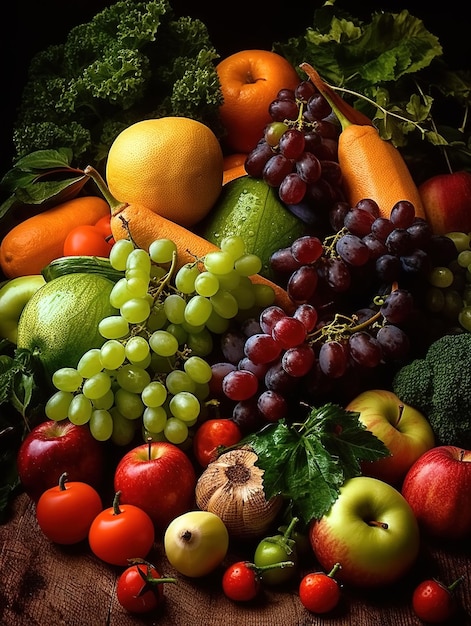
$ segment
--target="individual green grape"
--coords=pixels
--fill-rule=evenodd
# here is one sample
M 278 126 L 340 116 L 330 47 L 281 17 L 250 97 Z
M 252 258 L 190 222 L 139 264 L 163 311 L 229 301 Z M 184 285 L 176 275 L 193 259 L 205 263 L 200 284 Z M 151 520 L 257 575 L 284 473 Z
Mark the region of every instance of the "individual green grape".
M 198 333 L 189 333 L 187 339 L 187 346 L 190 351 L 195 355 L 202 357 L 208 356 L 212 352 L 214 345 L 213 338 L 210 332 L 206 327 Z
M 261 271 L 262 267 L 262 262 L 260 258 L 256 255 L 252 253 L 248 253 L 243 255 L 236 260 L 234 265 L 234 269 L 242 276 L 248 277 L 257 274 Z
M 169 357 L 175 354 L 178 350 L 178 343 L 176 338 L 168 332 L 164 330 L 158 330 L 153 332 L 149 339 L 149 345 L 154 352 L 160 356 Z
M 220 290 L 232 291 L 234 289 L 238 286 L 240 282 L 241 276 L 234 268 L 231 271 L 223 275 L 218 276 L 219 283 L 220 287 Z
M 177 272 L 175 276 L 175 285 L 176 289 L 184 294 L 192 294 L 195 290 L 195 280 L 199 273 L 199 269 L 196 263 L 187 263 L 182 266 Z
M 464 288 L 463 291 L 463 300 L 464 306 L 471 306 L 471 284 L 467 283 Z
M 101 362 L 104 368 L 114 370 L 119 368 L 125 360 L 125 348 L 123 344 L 115 339 L 110 339 L 103 344 L 100 349 Z
M 83 425 L 89 422 L 93 408 L 92 402 L 81 393 L 77 393 L 72 399 L 69 406 L 68 415 L 69 421 L 77 425 Z
M 466 306 L 459 312 L 458 319 L 458 320 L 460 324 L 467 332 L 471 332 L 471 306 Z
M 213 308 L 211 314 L 206 323 L 206 328 L 216 335 L 221 335 L 228 330 L 230 324 L 229 320 L 220 316 Z
M 229 253 L 222 250 L 215 250 L 217 251 L 208 252 L 204 258 L 204 265 L 206 270 L 219 276 L 227 274 L 234 269 L 234 262 L 233 257 Z
M 212 376 L 212 369 L 209 363 L 200 357 L 195 355 L 193 355 L 184 361 L 183 367 L 186 373 L 191 379 L 197 383 L 207 383 L 211 380 Z
M 248 277 L 241 277 L 241 282 L 236 288 L 231 291 L 232 296 L 236 299 L 238 308 L 240 310 L 248 310 L 255 306 L 255 294 L 252 283 Z
M 470 248 L 470 234 L 462 232 L 455 231 L 446 234 L 446 236 L 451 239 L 454 243 L 458 253 L 462 251 Z
M 48 399 L 45 405 L 45 414 L 50 420 L 59 421 L 66 419 L 68 417 L 69 407 L 73 397 L 73 393 L 65 391 L 57 391 Z
M 208 398 L 210 394 L 210 387 L 208 383 L 196 383 L 195 386 L 194 394 L 200 402 L 202 402 Z M 201 404 L 200 406 L 200 414 L 201 412 Z
M 127 258 L 126 265 L 126 271 L 138 269 L 139 270 L 146 273 L 148 276 L 150 275 L 151 261 L 149 254 L 147 251 L 141 248 L 136 248 L 130 252 Z
M 141 298 L 145 297 L 148 291 L 149 287 L 150 280 L 150 276 L 149 272 L 136 268 L 126 270 L 127 289 L 131 296 L 132 297 Z
M 188 426 L 182 421 L 174 417 L 168 418 L 167 422 L 163 431 L 166 439 L 171 443 L 175 444 L 175 445 L 183 443 L 187 439 L 188 435 Z
M 172 261 L 173 255 L 177 253 L 177 247 L 175 243 L 171 240 L 166 238 L 162 238 L 153 241 L 149 247 L 149 255 L 151 259 L 154 263 L 163 264 L 168 263 Z
M 82 392 L 84 396 L 91 400 L 94 400 L 102 397 L 110 390 L 111 386 L 111 379 L 107 372 L 102 371 L 89 378 L 84 381 L 82 388 Z
M 92 348 L 83 354 L 79 361 L 77 365 L 77 370 L 83 378 L 90 378 L 102 370 L 103 366 L 101 360 L 101 350 L 98 348 Z
M 129 332 L 129 322 L 120 315 L 112 315 L 104 318 L 98 323 L 98 330 L 101 336 L 107 339 L 118 339 L 126 337 Z
M 179 369 L 175 369 L 169 373 L 166 377 L 165 381 L 165 385 L 167 389 L 170 394 L 174 395 L 182 391 L 193 391 L 195 388 L 195 381 L 184 371 Z
M 171 397 L 169 404 L 169 408 L 173 416 L 185 422 L 191 422 L 196 419 L 200 413 L 200 403 L 195 395 L 187 391 L 182 391 Z
M 150 368 L 154 373 L 161 374 L 166 374 L 172 371 L 175 367 L 176 355 L 168 357 L 161 356 L 152 351 L 151 356 Z
M 124 347 L 124 353 L 126 358 L 133 362 L 141 361 L 147 358 L 150 353 L 150 347 L 148 342 L 146 338 L 141 336 L 136 335 L 128 339 Z
M 141 393 L 142 400 L 146 407 L 157 407 L 163 405 L 167 398 L 167 389 L 165 385 L 159 381 L 150 381 L 144 388 Z
M 459 314 L 463 308 L 463 300 L 460 293 L 453 289 L 447 289 L 445 292 L 445 302 L 443 311 L 448 318 L 453 321 L 457 320 Z
M 204 330 L 206 326 L 205 324 L 195 325 L 190 324 L 185 318 L 181 325 L 184 330 L 187 334 L 196 334 L 203 331 Z
M 133 297 L 125 302 L 120 309 L 121 316 L 130 324 L 140 324 L 147 320 L 151 311 L 150 305 L 147 299 L 143 297 Z
M 126 418 L 133 420 L 140 418 L 143 414 L 145 407 L 144 403 L 142 401 L 140 394 L 134 393 L 121 388 L 120 388 L 115 391 L 115 405 L 120 413 Z
M 109 410 L 113 407 L 114 403 L 114 393 L 111 387 L 104 395 L 97 398 L 93 399 L 92 404 L 95 409 L 102 409 Z
M 219 280 L 217 276 L 211 272 L 205 271 L 201 271 L 195 280 L 195 289 L 196 293 L 200 295 L 205 297 L 209 297 L 215 294 L 219 290 L 220 286 Z
M 438 266 L 433 268 L 429 274 L 428 280 L 431 285 L 436 287 L 445 288 L 450 287 L 453 282 L 454 276 L 452 271 L 447 267 Z
M 101 409 L 93 410 L 89 422 L 89 428 L 92 435 L 97 441 L 106 441 L 111 438 L 113 430 L 113 419 L 109 411 Z
M 183 322 L 185 313 L 185 309 L 187 304 L 185 299 L 181 295 L 177 294 L 169 294 L 165 299 L 163 306 L 167 319 L 170 323 L 179 324 Z
M 467 249 L 460 251 L 457 257 L 457 261 L 460 266 L 461 267 L 466 269 L 471 263 L 471 250 Z
M 145 387 L 150 383 L 151 379 L 150 375 L 148 371 L 132 364 L 125 364 L 118 370 L 116 378 L 118 384 L 121 388 L 134 393 L 142 393 Z
M 153 433 L 158 433 L 163 431 L 167 423 L 167 414 L 165 410 L 162 406 L 157 406 L 153 407 L 146 407 L 143 414 L 143 425 L 145 429 Z
M 151 353 L 149 351 L 149 353 L 145 358 L 141 360 L 137 360 L 129 359 L 130 364 L 134 365 L 143 369 L 146 369 L 150 367 L 152 359 Z
M 275 300 L 275 293 L 274 289 L 270 285 L 264 284 L 255 284 L 253 285 L 255 297 L 255 306 L 262 308 L 266 308 L 274 304 Z
M 245 254 L 246 250 L 245 245 L 243 238 L 237 235 L 229 235 L 224 237 L 223 237 L 220 243 L 220 249 L 225 252 L 229 254 L 234 261 L 235 261 Z
M 113 422 L 113 429 L 111 437 L 111 441 L 118 446 L 127 446 L 133 441 L 136 431 L 136 421 L 125 418 L 115 406 L 114 406 L 109 409 Z
M 211 301 L 206 297 L 196 294 L 190 298 L 184 311 L 184 319 L 187 323 L 193 325 L 191 326 L 205 325 L 212 311 L 213 307 Z
M 159 303 L 155 303 L 151 310 L 150 315 L 146 322 L 146 328 L 151 332 L 164 328 L 168 322 L 166 313 L 163 305 Z
M 59 390 L 73 392 L 77 391 L 80 387 L 83 381 L 83 378 L 76 368 L 68 367 L 61 367 L 53 373 L 52 380 L 53 385 Z
M 128 239 L 120 239 L 114 243 L 110 251 L 109 258 L 110 263 L 113 268 L 120 271 L 124 271 L 126 269 L 127 259 L 129 255 L 134 249 L 135 247 L 132 241 Z
M 432 287 L 427 290 L 426 297 L 426 306 L 429 311 L 433 313 L 439 313 L 443 311 L 445 306 L 445 295 L 444 291 L 437 287 Z
M 114 308 L 119 309 L 126 301 L 132 297 L 132 295 L 128 288 L 128 283 L 127 278 L 123 277 L 116 282 L 111 290 L 109 298 L 110 303 Z
M 166 331 L 172 334 L 177 340 L 179 346 L 183 346 L 186 343 L 188 334 L 181 324 L 168 324 L 166 327 Z
M 210 301 L 215 311 L 222 317 L 228 319 L 232 319 L 237 315 L 238 311 L 238 306 L 237 301 L 233 295 L 229 291 L 223 290 L 219 290 L 215 295 L 210 298 Z

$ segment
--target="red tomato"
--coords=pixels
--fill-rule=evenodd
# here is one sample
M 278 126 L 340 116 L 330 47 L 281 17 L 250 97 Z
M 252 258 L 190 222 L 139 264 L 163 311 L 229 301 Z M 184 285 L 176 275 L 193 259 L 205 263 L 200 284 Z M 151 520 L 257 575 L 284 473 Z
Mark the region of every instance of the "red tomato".
M 154 525 L 148 514 L 139 507 L 129 504 L 119 504 L 119 491 L 115 496 L 113 506 L 104 510 L 95 517 L 89 531 L 89 542 L 92 552 L 100 559 L 110 564 L 123 566 L 128 565 L 129 559 L 140 558 L 145 558 L 153 546 L 155 535 Z
M 224 572 L 222 580 L 222 587 L 225 595 L 230 599 L 238 602 L 249 601 L 255 598 L 259 593 L 261 586 L 261 582 L 258 568 L 252 563 L 245 561 L 239 561 L 229 566 Z
M 43 533 L 53 542 L 66 545 L 74 544 L 86 539 L 92 522 L 102 509 L 102 502 L 100 496 L 94 488 L 86 483 L 76 481 L 66 483 L 67 475 L 63 473 L 57 486 L 47 489 L 39 498 L 36 508 L 36 518 Z
M 108 216 L 104 216 L 97 221 L 94 225 L 94 227 L 102 233 L 105 238 L 112 237 L 111 227 L 110 222 L 111 215 L 106 215 Z
M 453 596 L 453 591 L 456 586 L 462 579 L 462 576 L 448 587 L 434 579 L 422 581 L 416 588 L 413 594 L 412 601 L 413 609 L 416 615 L 423 621 L 431 623 L 441 623 L 450 619 L 456 609 L 455 600 Z
M 304 576 L 299 585 L 299 595 L 301 602 L 305 608 L 314 613 L 322 614 L 332 611 L 337 605 L 340 599 L 341 590 L 338 583 L 334 578 L 335 573 L 340 566 L 337 563 L 329 574 L 321 572 L 310 573 Z
M 193 440 L 193 448 L 195 456 L 198 462 L 202 467 L 206 467 L 211 461 L 217 458 L 219 446 L 230 446 L 236 444 L 241 440 L 242 436 L 241 430 L 235 422 L 228 418 L 223 418 L 219 419 L 211 419 L 204 422 L 198 427 Z
M 100 229 L 93 225 L 82 225 L 74 228 L 69 232 L 64 242 L 63 251 L 64 256 L 79 256 L 86 255 L 108 257 L 113 243 L 106 241 L 104 236 Z
M 129 567 L 120 575 L 117 585 L 117 599 L 121 606 L 127 611 L 131 613 L 146 613 L 151 611 L 157 607 L 162 601 L 164 594 L 163 583 L 172 582 L 176 582 L 176 578 L 162 578 L 156 568 L 150 563 L 144 562 L 142 563 L 137 563 Z

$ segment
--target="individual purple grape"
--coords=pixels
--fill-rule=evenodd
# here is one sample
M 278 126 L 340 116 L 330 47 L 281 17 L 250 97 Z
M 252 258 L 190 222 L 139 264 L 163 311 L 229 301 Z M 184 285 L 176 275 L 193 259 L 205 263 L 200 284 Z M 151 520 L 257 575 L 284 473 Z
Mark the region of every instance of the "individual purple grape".
M 283 180 L 293 169 L 293 165 L 291 161 L 281 154 L 275 154 L 267 161 L 263 170 L 263 178 L 267 184 L 273 187 L 279 187 Z
M 271 118 L 275 121 L 283 122 L 286 120 L 297 120 L 299 110 L 298 105 L 295 101 L 288 99 L 276 99 L 270 103 L 269 108 L 269 114 Z
M 293 128 L 285 131 L 279 138 L 279 152 L 289 159 L 298 159 L 305 149 L 305 141 L 303 132 L 297 129 Z
M 228 373 L 237 369 L 236 365 L 232 363 L 224 362 L 218 362 L 211 365 L 212 374 L 209 384 L 210 393 L 211 397 L 218 399 L 222 398 L 224 395 L 222 388 L 222 381 L 226 375 Z
M 284 350 L 292 347 L 298 346 L 304 342 L 307 334 L 306 329 L 302 321 L 290 316 L 282 318 L 276 322 L 272 330 L 272 337 Z
M 375 219 L 372 214 L 365 210 L 357 207 L 353 207 L 346 213 L 344 221 L 344 226 L 348 229 L 350 233 L 359 237 L 363 237 L 370 233 L 372 225 Z
M 241 324 L 240 329 L 243 334 L 247 337 L 262 332 L 259 319 L 255 317 L 251 317 L 244 320 Z
M 288 404 L 285 398 L 279 393 L 273 390 L 266 390 L 260 394 L 257 403 L 257 408 L 262 417 L 268 422 L 275 422 L 287 417 L 288 413 Z
M 255 178 L 262 178 L 264 168 L 269 159 L 274 155 L 274 153 L 270 145 L 262 139 L 248 155 L 245 161 L 244 167 L 249 175 Z
M 386 299 L 384 303 L 380 308 L 380 312 L 387 321 L 392 324 L 401 324 L 409 318 L 414 308 L 414 303 L 412 294 L 407 290 L 399 288 L 391 292 Z
M 239 427 L 243 435 L 244 436 L 258 431 L 265 423 L 265 422 L 260 413 L 257 404 L 258 397 L 254 396 L 246 400 L 238 401 L 233 407 L 232 412 L 232 419 Z
M 361 238 L 355 235 L 347 233 L 338 239 L 335 247 L 338 254 L 344 261 L 350 265 L 357 267 L 365 265 L 368 261 L 370 257 L 369 250 L 368 248 Z
M 380 212 L 378 204 L 375 200 L 368 198 L 359 200 L 356 204 L 355 207 L 360 209 L 365 210 L 373 215 L 375 219 L 380 216 Z
M 237 369 L 250 371 L 260 380 L 264 380 L 265 375 L 268 369 L 268 364 L 263 363 L 256 364 L 251 361 L 248 357 L 244 357 L 238 362 Z
M 312 152 L 303 152 L 298 158 L 295 165 L 297 173 L 304 182 L 308 184 L 316 183 L 320 178 L 322 173 L 322 169 L 320 161 Z
M 413 274 L 425 276 L 429 273 L 432 268 L 432 266 L 429 255 L 424 251 L 420 249 L 415 249 L 411 254 L 400 257 L 400 261 L 403 271 L 409 274 Z
M 321 144 L 314 150 L 314 154 L 321 160 L 334 161 L 338 161 L 338 140 L 336 139 L 326 137 L 322 137 Z
M 282 368 L 291 376 L 296 377 L 300 377 L 304 376 L 313 368 L 316 358 L 314 351 L 310 345 L 306 343 L 301 344 L 287 349 L 282 356 Z
M 346 202 L 342 201 L 338 201 L 333 204 L 329 211 L 329 222 L 334 232 L 339 232 L 343 228 L 345 216 L 350 209 L 350 205 Z
M 338 162 L 330 160 L 321 160 L 321 177 L 334 187 L 342 185 L 342 171 Z
M 305 149 L 306 151 L 314 153 L 315 148 L 317 148 L 322 142 L 322 137 L 317 131 L 313 130 L 308 130 L 310 131 L 306 132 L 304 137 L 305 141 Z
M 260 314 L 260 326 L 263 333 L 271 335 L 274 325 L 281 319 L 287 316 L 287 313 L 280 307 L 276 305 L 272 305 L 262 310 Z
M 329 378 L 336 379 L 341 378 L 347 370 L 349 358 L 348 346 L 346 343 L 335 340 L 331 341 L 328 341 L 321 346 L 318 356 L 318 360 L 320 371 Z
M 407 228 L 407 230 L 411 236 L 412 243 L 413 247 L 423 250 L 427 249 L 431 240 L 433 232 L 429 222 L 422 218 L 416 218 L 412 224 Z
M 391 210 L 389 218 L 396 228 L 401 228 L 406 229 L 411 226 L 414 220 L 415 216 L 415 207 L 410 201 L 402 200 L 395 203 Z
M 234 370 L 225 376 L 222 382 L 222 388 L 224 393 L 230 400 L 237 401 L 247 400 L 252 397 L 257 393 L 259 385 L 259 380 L 253 373 L 247 370 Z
M 376 335 L 376 338 L 381 347 L 384 360 L 391 361 L 401 361 L 407 357 L 410 347 L 410 341 L 408 335 L 400 328 L 391 324 L 386 324 L 379 329 Z
M 343 259 L 339 258 L 330 258 L 325 261 L 323 269 L 323 274 L 327 284 L 335 293 L 342 293 L 347 291 L 351 288 L 352 279 L 350 269 Z
M 273 252 L 269 260 L 270 268 L 276 273 L 287 275 L 291 274 L 302 265 L 294 257 L 290 246 L 281 248 Z
M 291 250 L 293 255 L 296 260 L 304 265 L 315 263 L 322 255 L 324 250 L 322 241 L 317 237 L 313 235 L 307 235 L 296 238 L 291 245 Z
M 388 218 L 382 217 L 377 217 L 372 224 L 371 228 L 371 232 L 381 241 L 385 242 L 390 233 L 394 230 L 394 226 Z
M 244 355 L 244 347 L 246 340 L 246 336 L 241 331 L 235 330 L 229 330 L 222 334 L 220 338 L 220 345 L 223 356 L 229 363 L 237 364 Z
M 272 338 L 271 334 L 261 333 L 247 338 L 244 348 L 244 353 L 250 360 L 256 364 L 262 364 L 271 362 L 279 357 L 281 353 L 281 346 Z
M 314 94 L 318 93 L 316 88 L 311 81 L 305 80 L 307 81 L 302 81 L 295 87 L 294 94 L 296 99 L 302 102 L 307 103 Z
M 378 367 L 382 359 L 382 351 L 379 342 L 369 333 L 365 331 L 357 331 L 350 336 L 348 340 L 350 355 L 354 362 L 363 367 L 370 368 Z
M 306 193 L 307 185 L 296 172 L 291 172 L 284 178 L 279 187 L 278 192 L 280 200 L 286 204 L 291 205 L 299 204 L 303 199 Z
M 265 385 L 266 389 L 276 391 L 284 396 L 292 392 L 296 387 L 298 383 L 298 379 L 289 375 L 282 367 L 281 361 L 277 361 L 270 366 L 265 377 Z
M 409 254 L 413 249 L 412 238 L 410 233 L 406 229 L 398 228 L 394 228 L 391 232 L 387 237 L 385 243 L 387 248 L 390 253 L 395 254 L 400 256 Z
M 318 320 L 318 313 L 316 308 L 312 304 L 306 303 L 298 305 L 296 309 L 293 314 L 293 317 L 300 320 L 306 328 L 306 332 L 308 333 L 312 332 L 315 328 Z
M 316 291 L 318 283 L 318 274 L 316 268 L 310 265 L 302 265 L 291 274 L 287 284 L 286 291 L 295 304 L 300 304 L 308 302 L 313 296 Z
M 399 278 L 401 270 L 401 265 L 400 258 L 391 254 L 385 254 L 376 259 L 375 266 L 375 271 L 377 276 L 382 282 L 391 283 L 395 281 Z
M 332 122 L 325 119 L 320 119 L 315 125 L 316 131 L 320 134 L 323 139 L 335 140 L 336 145 L 338 142 L 339 132 L 339 128 L 338 124 Z M 328 102 L 324 99 L 325 105 Z M 322 104 L 319 100 L 319 103 L 322 107 Z
M 363 241 L 368 248 L 370 253 L 370 259 L 376 260 L 387 253 L 387 249 L 384 243 L 377 238 L 373 233 L 369 233 L 362 238 Z
M 276 97 L 277 99 L 282 100 L 290 100 L 294 102 L 295 102 L 296 98 L 295 93 L 293 89 L 286 88 L 282 88 L 278 93 Z

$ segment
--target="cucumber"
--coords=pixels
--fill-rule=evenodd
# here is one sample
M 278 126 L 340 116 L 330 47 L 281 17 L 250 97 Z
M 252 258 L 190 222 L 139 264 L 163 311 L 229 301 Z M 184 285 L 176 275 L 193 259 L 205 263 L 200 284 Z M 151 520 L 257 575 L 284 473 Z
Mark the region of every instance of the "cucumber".
M 41 272 L 47 283 L 56 278 L 68 274 L 85 273 L 96 274 L 107 278 L 113 282 L 115 282 L 124 277 L 124 272 L 113 268 L 108 258 L 104 257 L 90 256 L 66 256 L 55 259 L 44 268 Z

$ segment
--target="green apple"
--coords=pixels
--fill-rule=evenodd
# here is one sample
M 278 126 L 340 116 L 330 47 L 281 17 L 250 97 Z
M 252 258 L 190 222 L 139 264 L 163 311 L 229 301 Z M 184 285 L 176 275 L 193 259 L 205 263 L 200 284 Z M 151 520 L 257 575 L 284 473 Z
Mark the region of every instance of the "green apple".
M 218 567 L 226 555 L 229 544 L 229 534 L 223 521 L 214 513 L 196 510 L 185 513 L 175 518 L 168 526 L 164 535 L 164 548 L 169 563 L 180 573 L 189 577 L 200 577 L 208 574 Z
M 424 415 L 412 407 L 401 402 L 397 395 L 390 391 L 379 389 L 371 389 L 363 392 L 349 402 L 346 408 L 350 411 L 358 412 L 360 421 L 389 449 L 391 455 L 371 462 L 362 462 L 361 467 L 364 475 L 380 479 L 394 486 L 399 486 L 412 464 L 425 452 L 434 447 L 435 443 L 434 433 L 430 424 Z
M 347 480 L 341 488 L 337 499 L 327 513 L 319 519 L 312 522 L 309 532 L 310 541 L 317 560 L 325 571 L 330 571 L 336 563 L 340 563 L 341 568 L 336 575 L 339 580 L 355 587 L 374 588 L 394 583 L 408 572 L 417 559 L 420 543 L 420 535 L 417 521 L 411 508 L 399 491 L 387 483 L 371 477 L 359 476 Z

